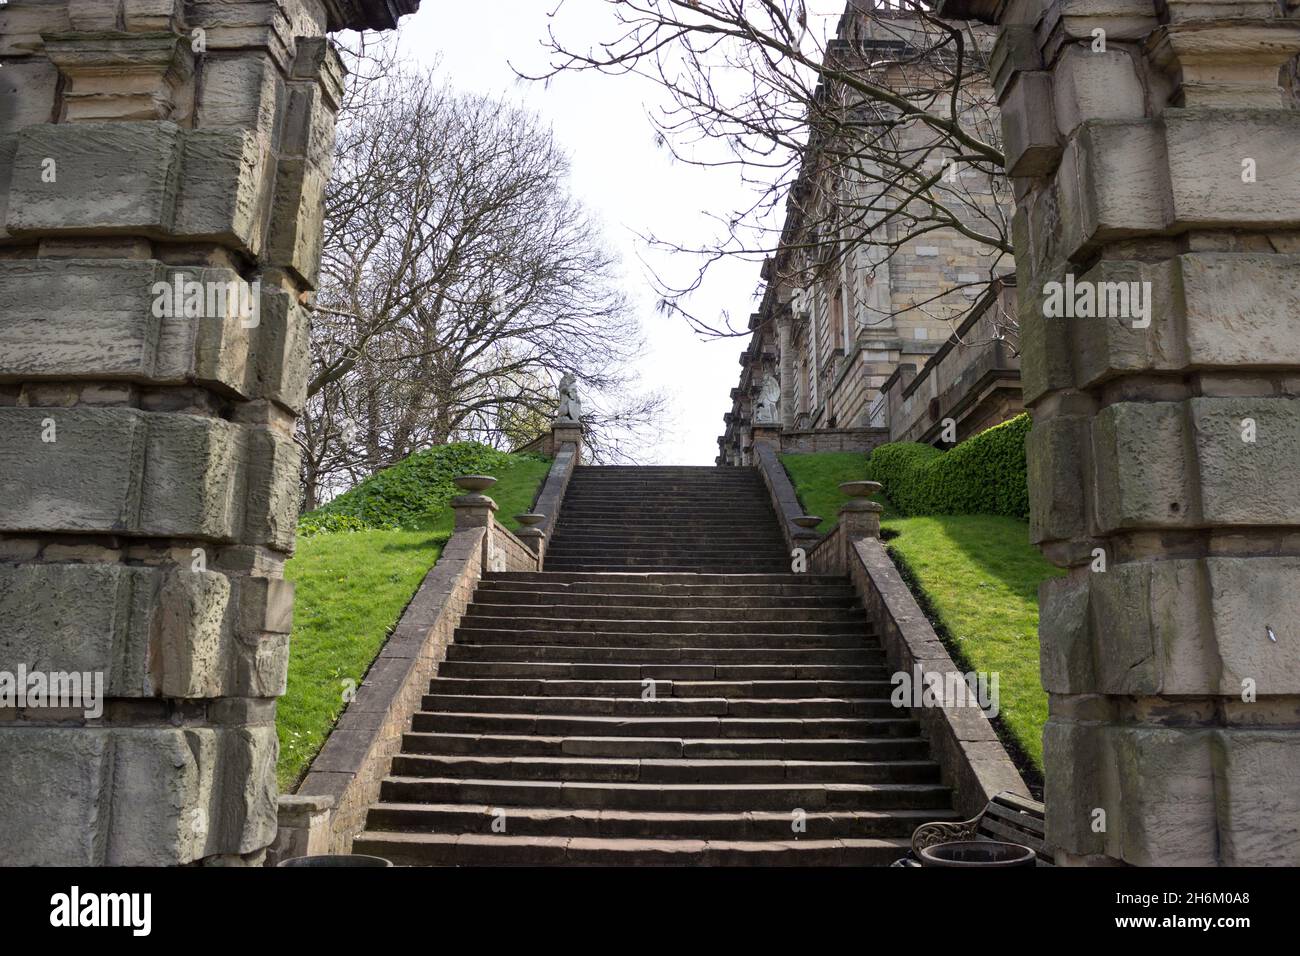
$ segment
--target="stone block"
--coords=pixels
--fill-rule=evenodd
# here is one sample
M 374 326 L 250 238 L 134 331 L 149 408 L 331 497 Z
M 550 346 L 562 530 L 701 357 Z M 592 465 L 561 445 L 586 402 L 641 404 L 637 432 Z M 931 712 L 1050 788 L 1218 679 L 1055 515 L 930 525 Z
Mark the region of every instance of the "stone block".
M 264 289 L 262 293 L 260 321 L 256 333 L 254 394 L 274 401 L 295 413 L 300 412 L 305 401 L 310 368 L 309 342 L 310 324 L 306 312 L 291 295 L 279 289 Z
M 219 834 L 213 833 L 215 804 L 214 782 L 218 759 L 218 731 L 206 728 L 124 728 L 102 733 L 110 737 L 113 756 L 111 803 L 113 814 L 101 824 L 107 831 L 107 866 L 156 866 L 183 865 L 207 855 L 208 846 L 220 844 Z
M 308 286 L 314 288 L 318 283 L 321 252 L 321 237 L 328 173 L 307 159 L 281 158 L 277 168 L 271 229 L 266 257 L 271 264 L 289 269 Z
M 11 58 L 39 52 L 43 47 L 42 34 L 54 34 L 68 32 L 71 28 L 68 5 L 64 3 L 49 3 L 42 0 L 11 0 L 6 4 L 0 6 L 0 58 L 6 62 L 5 69 L 9 69 L 15 63 Z M 0 109 L 0 118 L 5 113 Z
M 1198 526 L 1200 517 L 1193 474 L 1185 453 L 1191 442 L 1184 405 L 1178 403 L 1162 402 L 1140 403 L 1122 402 L 1103 408 L 1093 420 L 1091 440 L 1095 479 L 1093 508 L 1094 532 L 1105 535 L 1126 528 L 1178 528 Z
M 332 167 L 335 138 L 335 106 L 318 83 L 291 83 L 287 110 L 284 119 L 281 155 L 299 157 L 309 160 L 328 173 Z
M 197 537 L 210 540 L 235 541 L 240 534 L 243 499 L 242 480 L 245 456 L 240 427 L 218 419 L 178 414 L 149 414 L 148 419 L 148 438 L 144 467 L 149 477 L 141 495 L 138 532 L 156 536 Z
M 1100 53 L 1079 45 L 1071 45 L 1063 48 L 1053 70 L 1054 112 L 1058 130 L 1063 137 L 1068 137 L 1086 120 L 1141 120 L 1146 114 L 1146 95 L 1133 57 L 1124 49 L 1110 49 Z
M 1089 120 L 1081 124 L 1066 148 L 1054 181 L 1059 203 L 1059 256 L 1076 262 L 1100 244 L 1166 229 L 1174 217 L 1169 191 L 1169 161 L 1166 155 L 1164 131 L 1155 121 Z
M 183 19 L 184 13 L 182 0 L 124 0 L 122 7 L 122 18 L 128 30 L 135 32 L 172 31 Z
M 152 261 L 15 259 L 0 262 L 0 300 L 7 304 L 0 314 L 0 381 L 23 381 L 35 378 L 152 378 L 162 322 L 152 312 L 153 285 L 162 278 L 160 264 Z
M 1185 325 L 1187 362 L 1194 367 L 1238 367 L 1272 365 L 1300 366 L 1300 336 L 1295 335 L 1295 316 L 1300 315 L 1300 256 L 1208 253 L 1178 256 L 1174 270 L 1174 304 Z
M 61 564 L 46 563 L 0 567 L 0 611 L 8 627 L 0 639 L 0 667 L 14 667 L 20 662 L 37 671 L 102 672 L 107 695 L 120 698 L 160 697 L 204 700 L 229 692 L 236 657 L 231 646 L 234 586 L 247 579 L 174 567 L 166 568 L 103 564 Z
M 1057 415 L 1050 417 L 1039 416 L 1025 441 L 1030 497 L 1030 538 L 1035 544 L 1071 539 L 1086 533 L 1085 483 L 1089 474 L 1088 420 L 1080 416 Z
M 1217 797 L 1221 864 L 1228 866 L 1300 866 L 1300 742 L 1294 733 L 1226 729 L 1214 732 L 1214 766 Z
M 1050 694 L 1074 694 L 1094 692 L 1097 685 L 1093 637 L 1089 625 L 1088 609 L 1090 587 L 1086 571 L 1066 577 L 1046 579 L 1039 587 L 1040 617 L 1039 621 L 1040 671 L 1043 687 Z
M 1135 866 L 1211 866 L 1218 863 L 1219 846 L 1213 762 L 1215 732 L 1197 728 L 1165 728 L 1138 724 L 1107 727 L 1115 758 L 1117 811 L 1108 813 L 1108 825 L 1115 831 L 1108 841 L 1108 854 Z
M 173 232 L 178 237 L 219 241 L 236 247 L 252 257 L 260 255 L 263 247 L 272 180 L 268 172 L 272 162 L 267 139 L 242 129 L 211 128 L 188 131 L 185 138 L 183 170 Z
M 1116 826 L 1121 811 L 1109 794 L 1115 762 L 1106 728 L 1098 725 L 1082 725 L 1062 720 L 1054 715 L 1048 718 L 1043 731 L 1044 764 L 1052 770 L 1045 778 L 1044 797 L 1045 809 L 1045 836 L 1047 844 L 1080 855 L 1102 854 L 1108 849 L 1108 833 L 1095 830 L 1096 812 L 1099 808 L 1106 813 L 1105 821 L 1108 831 Z
M 58 70 L 44 58 L 6 60 L 0 80 L 0 137 L 10 136 L 29 125 L 51 122 L 54 115 Z M 4 32 L 3 25 L 8 14 L 3 11 L 12 7 L 0 9 L 0 56 L 4 56 Z M 7 174 L 10 170 L 6 167 L 0 173 Z
M 1300 403 L 1287 398 L 1194 398 L 1186 402 L 1201 498 L 1201 512 L 1206 523 L 1218 525 L 1300 525 L 1300 473 L 1295 464 L 1300 461 Z M 1254 441 L 1243 439 L 1247 421 L 1254 422 Z
M 104 32 L 45 36 L 45 52 L 62 74 L 62 123 L 144 120 L 173 120 L 184 125 L 192 110 L 193 55 L 187 39 L 171 32 L 130 33 Z
M 245 456 L 247 463 L 247 480 L 244 505 L 246 514 L 242 540 L 251 544 L 261 544 L 286 552 L 292 551 L 298 513 L 298 484 L 300 456 L 297 444 L 265 428 L 247 428 L 245 435 Z
M 1300 115 L 1291 110 L 1190 108 L 1165 110 L 1163 115 L 1172 214 L 1180 227 L 1297 228 L 1300 224 L 1300 153 L 1294 146 L 1300 138 Z M 1255 182 L 1243 182 L 1243 160 L 1255 160 Z
M 1206 596 L 1199 608 L 1209 608 L 1209 625 L 1213 631 L 1217 655 L 1207 673 L 1220 675 L 1218 691 L 1226 696 L 1242 696 L 1244 679 L 1253 679 L 1257 695 L 1295 695 L 1300 693 L 1300 660 L 1287 649 L 1293 647 L 1300 618 L 1300 557 L 1263 556 L 1247 558 L 1209 557 L 1202 559 Z M 1271 629 L 1276 641 L 1268 636 Z
M 100 124 L 88 123 L 31 126 L 19 131 L 17 152 L 13 164 L 7 228 L 14 236 L 86 234 L 97 235 L 134 234 L 161 237 L 168 232 L 174 213 L 179 176 L 180 129 L 172 123 L 119 123 Z M 51 170 L 55 181 L 46 181 Z
M 1052 75 L 1042 71 L 1021 72 L 1012 78 L 1004 96 L 1000 99 L 1001 117 L 1007 173 L 1014 177 L 1040 176 L 1049 173 L 1056 167 L 1061 155 L 1061 146 L 1057 138 L 1053 109 Z
M 110 793 L 113 760 L 107 735 L 75 728 L 53 728 L 0 724 L 0 763 L 10 784 L 0 788 L 0 839 L 6 865 L 47 866 L 96 866 L 105 863 L 107 827 L 111 811 Z
M 0 499 L 6 503 L 1 519 L 4 531 L 126 531 L 136 524 L 144 482 L 144 452 L 147 436 L 146 414 L 130 409 L 67 409 L 0 407 Z
M 268 54 L 250 53 L 244 56 L 208 58 L 202 64 L 202 79 L 196 112 L 197 128 L 234 127 L 255 131 L 265 142 L 275 145 L 279 132 L 280 118 L 287 102 L 285 84 L 279 69 Z
M 1043 66 L 1037 40 L 1032 27 L 1005 23 L 998 32 L 989 59 L 989 70 L 996 95 L 1000 98 L 1013 78 L 1018 73 L 1041 70 Z

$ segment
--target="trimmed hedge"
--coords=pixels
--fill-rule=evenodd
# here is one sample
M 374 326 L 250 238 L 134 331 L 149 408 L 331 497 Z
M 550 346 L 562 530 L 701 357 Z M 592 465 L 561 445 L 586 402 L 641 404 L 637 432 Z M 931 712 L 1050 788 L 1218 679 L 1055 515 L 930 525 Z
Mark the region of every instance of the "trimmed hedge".
M 539 455 L 512 455 L 475 442 L 459 442 L 436 447 L 415 453 L 400 462 L 373 475 L 318 509 L 303 515 L 298 526 L 298 536 L 306 537 L 321 533 L 367 530 L 413 530 L 419 528 L 460 492 L 452 482 L 455 477 L 470 474 L 498 475 L 513 460 L 521 458 L 546 459 Z
M 898 513 L 904 516 L 934 514 L 995 514 L 1027 519 L 1029 512 L 1025 442 L 1032 421 L 1027 413 L 986 430 L 945 452 L 928 445 L 916 443 L 893 443 L 876 447 L 867 460 L 867 478 L 883 483 L 885 495 Z

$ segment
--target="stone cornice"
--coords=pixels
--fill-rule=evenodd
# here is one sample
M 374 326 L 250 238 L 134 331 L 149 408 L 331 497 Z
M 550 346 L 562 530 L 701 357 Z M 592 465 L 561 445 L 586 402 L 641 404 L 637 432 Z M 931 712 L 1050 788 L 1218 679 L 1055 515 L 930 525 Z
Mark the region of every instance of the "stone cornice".
M 396 28 L 399 18 L 417 11 L 420 0 L 324 0 L 328 19 L 328 28 L 331 32 L 346 29 L 360 30 L 365 29 L 387 30 Z

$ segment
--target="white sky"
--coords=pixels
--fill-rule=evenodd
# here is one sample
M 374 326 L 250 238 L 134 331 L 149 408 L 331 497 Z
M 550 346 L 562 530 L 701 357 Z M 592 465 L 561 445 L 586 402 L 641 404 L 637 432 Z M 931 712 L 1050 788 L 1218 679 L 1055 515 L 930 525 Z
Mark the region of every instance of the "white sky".
M 682 318 L 656 313 L 654 289 L 638 254 L 669 274 L 688 281 L 697 265 L 692 261 L 670 262 L 643 244 L 634 233 L 652 233 L 685 244 L 704 243 L 714 228 L 702 211 L 724 214 L 746 200 L 735 169 L 706 170 L 672 161 L 667 151 L 656 145 L 646 106 L 667 101 L 667 94 L 653 83 L 635 76 L 612 76 L 591 72 L 561 75 L 548 85 L 517 80 L 509 64 L 529 73 L 541 72 L 548 60 L 542 45 L 556 0 L 472 0 L 466 4 L 435 0 L 402 22 L 402 50 L 428 64 L 437 59 L 455 86 L 463 90 L 507 96 L 541 114 L 573 160 L 573 191 L 604 224 L 605 237 L 622 256 L 625 291 L 644 329 L 649 349 L 641 364 L 642 384 L 667 392 L 669 403 L 662 439 L 639 455 L 644 463 L 711 464 L 740 369 L 738 359 L 747 339 L 702 340 Z M 711 268 L 708 281 L 690 302 L 696 313 L 712 321 L 728 310 L 735 327 L 742 328 L 756 304 L 753 295 L 758 283 L 758 264 L 728 259 Z M 554 29 L 568 46 L 581 46 L 617 35 L 609 4 L 602 0 L 566 0 Z M 843 0 L 831 6 L 843 10 Z

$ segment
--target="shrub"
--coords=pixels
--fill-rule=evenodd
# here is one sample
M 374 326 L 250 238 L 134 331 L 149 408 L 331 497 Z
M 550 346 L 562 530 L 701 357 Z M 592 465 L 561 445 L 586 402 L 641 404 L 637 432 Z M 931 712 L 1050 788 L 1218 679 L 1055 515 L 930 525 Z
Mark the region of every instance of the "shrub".
M 867 477 L 884 484 L 884 493 L 897 512 L 904 515 L 984 513 L 1026 518 L 1029 512 L 1025 442 L 1031 423 L 1026 413 L 974 436 L 945 452 L 928 445 L 913 443 L 895 443 L 878 446 L 867 460 Z
M 511 455 L 475 442 L 461 442 L 436 447 L 415 453 L 398 463 L 368 478 L 323 506 L 303 516 L 299 526 L 299 534 L 310 535 L 327 531 L 386 530 L 415 529 L 460 492 L 453 482 L 453 478 L 467 474 L 500 474 L 512 460 L 543 457 L 534 455 Z

